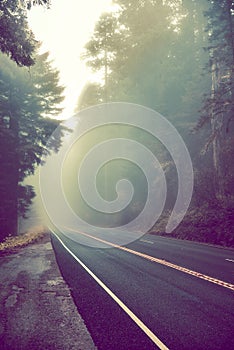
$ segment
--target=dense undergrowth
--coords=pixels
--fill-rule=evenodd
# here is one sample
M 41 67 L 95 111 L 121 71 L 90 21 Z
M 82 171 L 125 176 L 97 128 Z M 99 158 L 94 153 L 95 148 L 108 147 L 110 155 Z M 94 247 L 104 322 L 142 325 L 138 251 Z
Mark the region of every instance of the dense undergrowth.
M 152 229 L 150 233 L 165 236 L 195 241 L 214 244 L 229 247 L 234 247 L 234 207 L 222 208 L 223 207 L 203 205 L 203 206 L 190 209 L 178 227 L 171 233 L 165 233 L 165 229 L 170 213 L 168 212 L 161 217 Z

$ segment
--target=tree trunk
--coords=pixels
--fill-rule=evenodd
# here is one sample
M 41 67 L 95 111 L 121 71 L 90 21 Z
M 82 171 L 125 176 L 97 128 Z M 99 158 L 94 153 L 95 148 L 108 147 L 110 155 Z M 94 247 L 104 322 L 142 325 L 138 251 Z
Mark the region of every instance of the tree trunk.
M 3 176 L 1 178 L 2 205 L 1 206 L 0 220 L 1 224 L 0 231 L 0 238 L 1 240 L 9 234 L 14 235 L 18 234 L 18 194 L 19 172 L 19 124 L 17 100 L 16 92 L 13 87 L 9 94 L 8 105 L 8 118 L 9 118 L 7 130 L 7 135 L 3 141 L 5 144 L 5 150 L 4 154 L 1 154 L 2 158 L 2 165 L 5 169 L 2 169 Z
M 227 195 L 228 190 L 226 189 L 227 183 L 227 165 L 225 161 L 224 153 L 225 153 L 227 137 L 226 132 L 226 127 L 227 123 L 225 112 L 214 113 L 211 111 L 212 115 L 211 120 L 211 127 L 213 138 L 212 146 L 213 152 L 214 178 L 215 195 L 218 201 L 222 204 L 226 205 Z M 219 87 L 223 73 L 223 70 L 219 63 L 214 63 L 212 67 L 212 98 L 215 98 L 215 94 Z
M 218 58 L 213 57 L 212 76 L 212 94 L 211 96 L 214 100 L 214 107 L 211 113 L 211 124 L 213 139 L 213 161 L 215 174 L 214 174 L 216 197 L 222 204 L 226 205 L 229 200 L 229 194 L 230 190 L 229 188 L 230 166 L 228 158 L 228 148 L 230 148 L 230 134 L 228 131 L 230 122 L 233 117 L 233 108 L 228 108 L 228 100 L 233 101 L 234 91 L 233 77 L 234 61 L 234 49 L 233 26 L 232 13 L 231 15 L 232 0 L 227 0 L 226 5 L 224 9 L 228 27 L 227 32 L 230 36 L 226 43 L 227 45 L 227 60 L 222 58 L 222 55 Z M 220 101 L 221 109 L 218 105 Z
M 12 158 L 11 165 L 10 179 L 9 198 L 12 201 L 11 208 L 12 206 L 11 215 L 9 218 L 10 223 L 11 221 L 11 232 L 13 235 L 17 235 L 18 231 L 18 194 L 19 172 L 19 152 L 18 154 L 19 146 L 19 125 L 18 116 L 16 110 L 14 115 L 13 115 L 10 110 L 10 129 L 13 134 L 13 139 L 11 153 Z

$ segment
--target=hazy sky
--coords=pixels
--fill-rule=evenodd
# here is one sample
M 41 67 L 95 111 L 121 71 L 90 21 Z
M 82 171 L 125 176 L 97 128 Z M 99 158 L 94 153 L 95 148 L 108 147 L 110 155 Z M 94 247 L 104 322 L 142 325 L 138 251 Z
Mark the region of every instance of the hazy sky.
M 54 60 L 54 64 L 60 71 L 61 83 L 66 86 L 66 99 L 64 103 L 65 109 L 62 117 L 68 118 L 71 117 L 79 95 L 83 86 L 88 80 L 92 79 L 90 71 L 85 67 L 84 63 L 80 60 L 80 55 L 83 47 L 90 37 L 94 28 L 94 26 L 101 13 L 111 9 L 111 0 L 52 0 L 51 10 L 44 9 L 40 7 L 34 7 L 28 12 L 29 23 L 37 39 L 43 42 L 42 50 L 51 52 L 50 57 Z

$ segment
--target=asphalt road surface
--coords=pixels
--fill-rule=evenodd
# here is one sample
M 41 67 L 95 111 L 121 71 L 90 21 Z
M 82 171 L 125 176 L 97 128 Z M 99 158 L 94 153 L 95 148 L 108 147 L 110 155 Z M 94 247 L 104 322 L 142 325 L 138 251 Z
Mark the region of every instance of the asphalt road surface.
M 92 248 L 79 244 L 61 234 L 57 236 L 52 233 L 52 241 L 58 263 L 65 279 L 71 288 L 72 294 L 78 308 L 95 343 L 99 350 L 117 350 L 185 349 L 228 350 L 234 349 L 234 250 L 221 248 L 208 245 L 150 235 L 146 235 L 126 247 Z

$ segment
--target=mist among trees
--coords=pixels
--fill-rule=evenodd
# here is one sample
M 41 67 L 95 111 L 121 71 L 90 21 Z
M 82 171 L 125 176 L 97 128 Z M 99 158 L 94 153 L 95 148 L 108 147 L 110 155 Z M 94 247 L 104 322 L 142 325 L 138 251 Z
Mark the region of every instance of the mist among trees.
M 58 116 L 61 111 L 60 103 L 64 100 L 63 92 L 64 88 L 59 83 L 59 72 L 53 68 L 47 53 L 42 54 L 38 53 L 40 47 L 27 25 L 26 8 L 13 1 L 3 1 L 0 6 L 3 13 L 0 19 L 1 36 L 0 49 L 6 54 L 0 53 L 0 162 L 1 166 L 0 179 L 1 204 L 0 211 L 0 240 L 9 234 L 17 234 L 17 222 L 18 216 L 25 216 L 35 194 L 32 186 L 26 186 L 23 181 L 29 175 L 34 173 L 36 166 L 40 163 L 42 154 L 46 149 L 46 144 L 51 134 L 58 125 L 58 121 L 54 118 Z M 55 149 L 59 148 L 59 143 L 54 145 Z M 29 7 L 31 2 L 26 2 Z
M 199 0 L 163 1 L 131 1 L 119 0 L 113 2 L 119 6 L 118 13 L 106 13 L 102 15 L 96 26 L 90 41 L 86 44 L 82 57 L 95 73 L 99 73 L 103 78 L 102 83 L 90 83 L 86 85 L 78 101 L 77 110 L 99 103 L 114 101 L 125 101 L 144 105 L 157 111 L 169 119 L 178 130 L 184 139 L 192 157 L 195 176 L 195 185 L 193 197 L 189 212 L 183 222 L 174 233 L 176 236 L 233 245 L 233 205 L 234 185 L 233 172 L 234 168 L 233 159 L 234 144 L 233 139 L 233 120 L 234 116 L 233 101 L 233 74 L 234 52 L 233 16 L 234 6 L 233 1 L 228 0 L 218 1 Z M 172 162 L 162 148 L 157 147 L 156 154 L 162 157 L 168 182 L 168 195 L 166 209 L 169 213 L 174 202 L 177 189 L 175 169 Z M 165 228 L 167 214 L 165 214 L 152 230 L 162 233 Z
M 233 246 L 234 196 L 233 128 L 234 108 L 233 104 L 234 88 L 234 2 L 230 0 L 114 0 L 119 11 L 102 14 L 89 41 L 85 45 L 82 58 L 91 69 L 102 78 L 102 82 L 87 83 L 78 99 L 76 111 L 101 103 L 115 101 L 130 102 L 150 107 L 165 116 L 178 129 L 190 152 L 194 167 L 195 185 L 191 206 L 184 220 L 172 235 L 177 237 L 223 244 Z M 34 1 L 25 1 L 24 6 L 18 7 L 18 2 L 9 0 L 0 3 L 0 10 L 3 14 L 0 18 L 0 30 L 3 34 L 0 40 L 0 65 L 0 117 L 1 165 L 0 186 L 1 190 L 0 237 L 16 232 L 17 215 L 24 215 L 33 196 L 33 188 L 24 186 L 23 181 L 27 175 L 32 174 L 39 162 L 48 137 L 58 124 L 54 118 L 60 113 L 60 104 L 63 98 L 63 88 L 59 83 L 59 72 L 53 68 L 47 54 L 37 54 L 38 46 L 27 24 L 26 8 L 34 5 Z M 162 162 L 168 184 L 168 195 L 164 214 L 152 230 L 164 235 L 165 224 L 170 211 L 173 207 L 177 191 L 176 172 L 173 162 L 163 147 L 152 142 L 147 135 L 143 135 L 142 140 L 157 156 Z M 124 165 L 122 169 L 116 162 L 110 172 L 121 175 L 127 173 Z M 133 215 L 142 206 L 141 199 L 145 196 L 138 195 L 136 208 L 130 208 Z M 137 138 L 136 132 L 124 130 L 133 137 Z M 41 5 L 49 5 L 49 1 L 40 1 Z M 132 173 L 134 182 L 137 176 L 135 170 Z

